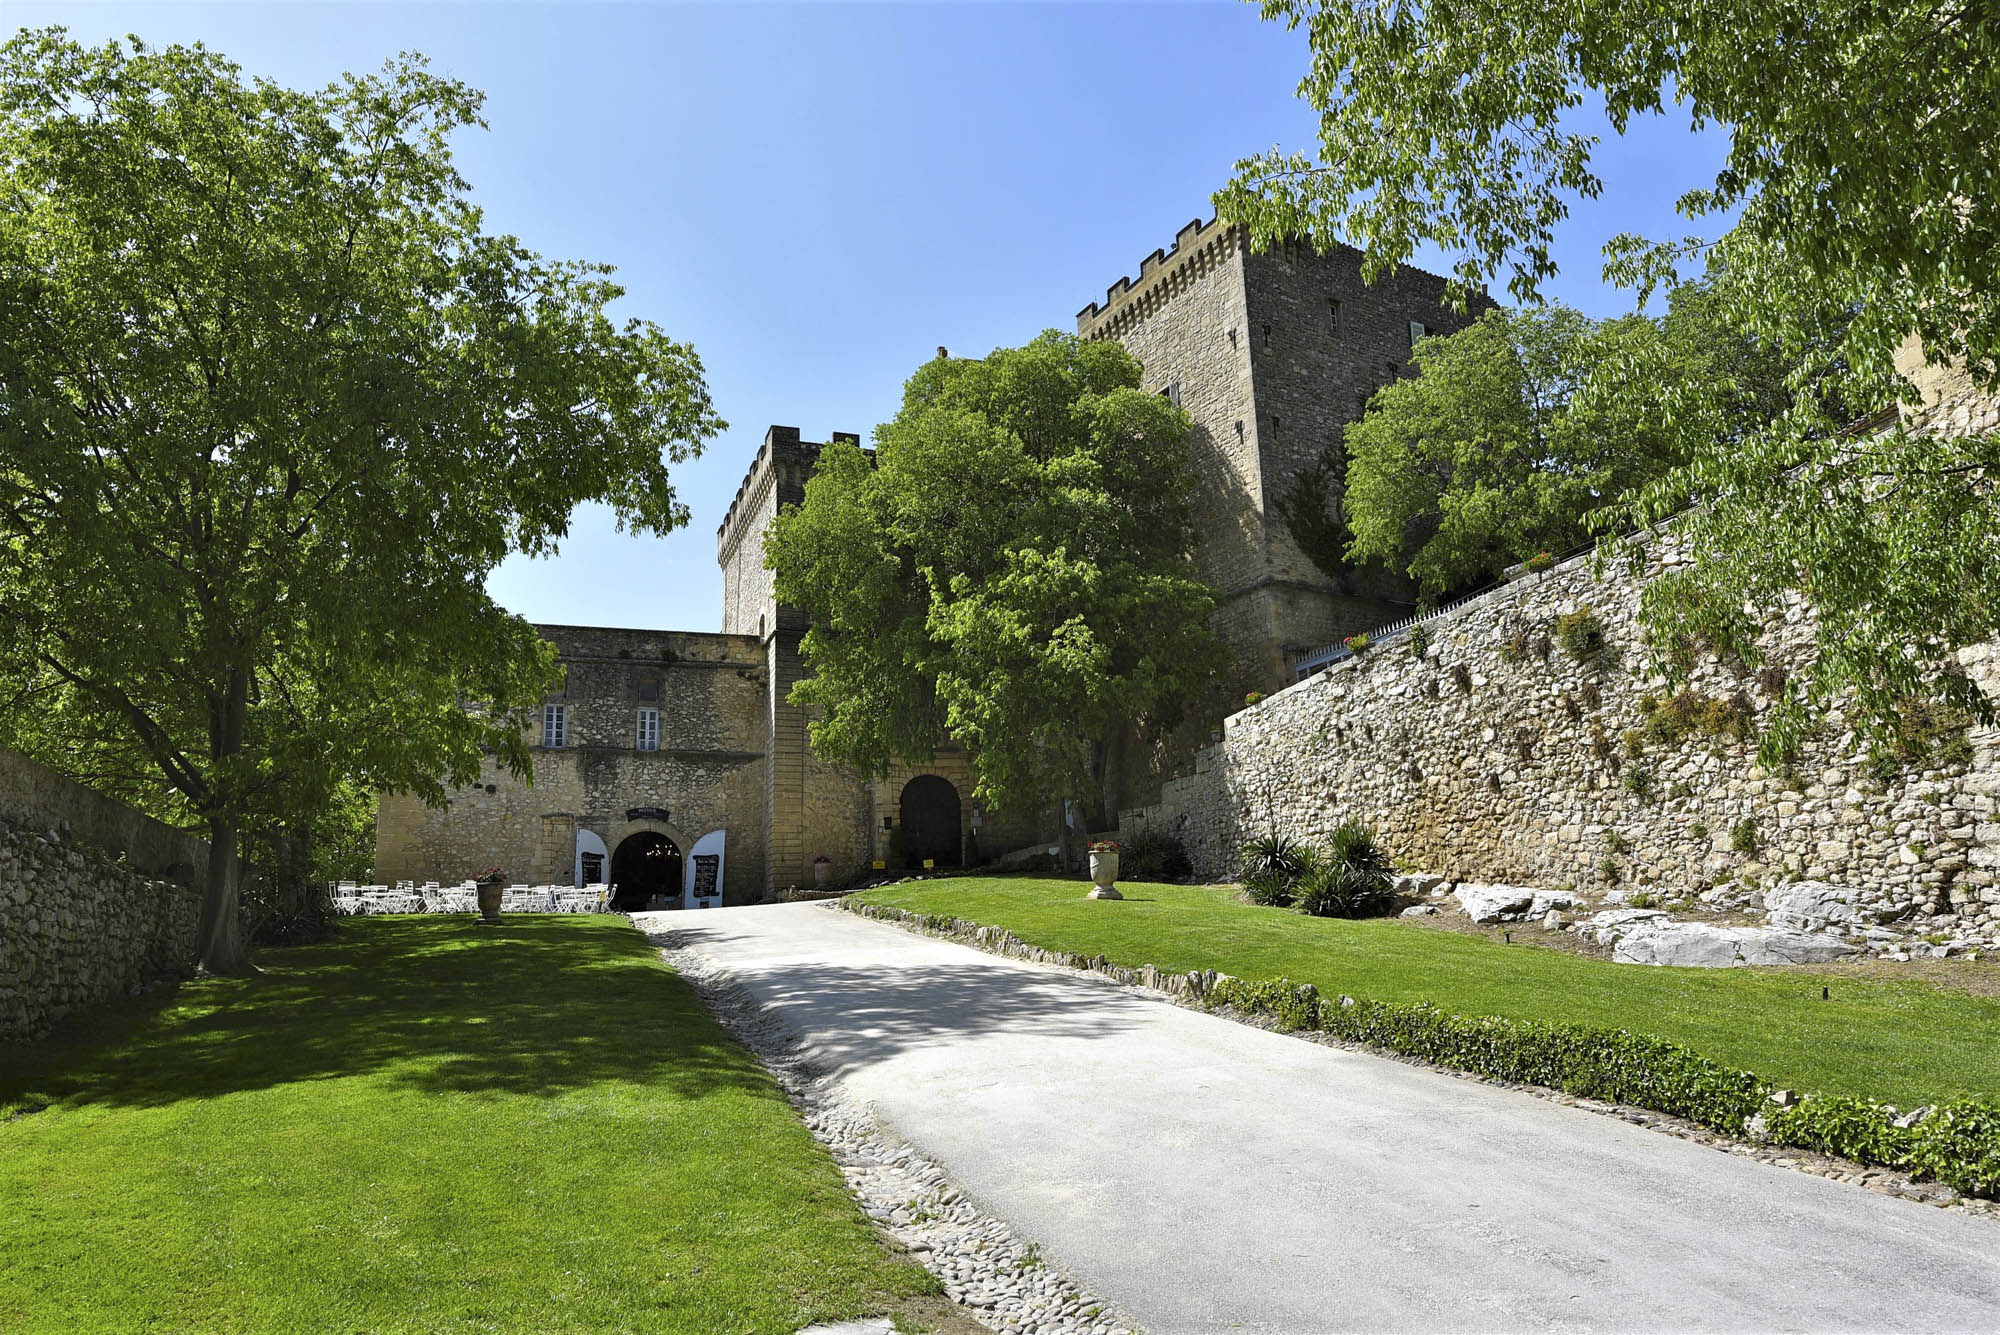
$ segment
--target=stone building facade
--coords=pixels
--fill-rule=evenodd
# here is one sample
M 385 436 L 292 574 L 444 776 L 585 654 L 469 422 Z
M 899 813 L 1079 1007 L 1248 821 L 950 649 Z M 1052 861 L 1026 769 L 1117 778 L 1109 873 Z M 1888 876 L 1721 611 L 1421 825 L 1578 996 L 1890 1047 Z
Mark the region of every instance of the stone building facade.
M 778 603 L 763 558 L 764 531 L 782 506 L 799 502 L 822 447 L 792 427 L 772 426 L 716 536 L 723 577 L 723 630 L 713 633 L 544 625 L 535 629 L 558 649 L 565 676 L 532 723 L 533 780 L 525 784 L 492 764 L 442 810 L 403 794 L 383 794 L 378 811 L 375 875 L 380 880 L 454 883 L 496 866 L 517 884 L 617 885 L 623 907 L 642 907 L 657 894 L 676 895 L 694 841 L 723 832 L 722 892 L 725 904 L 752 902 L 789 887 L 811 887 L 821 858 L 835 882 L 893 867 L 952 866 L 1019 847 L 1037 835 L 1036 819 L 990 820 L 971 803 L 972 774 L 964 750 L 947 743 L 924 765 L 900 765 L 878 780 L 824 761 L 810 750 L 807 713 L 790 703 L 789 692 L 800 677 L 804 615 Z
M 789 701 L 803 668 L 804 613 L 778 603 L 764 558 L 764 531 L 784 506 L 799 503 L 823 447 L 791 427 L 771 426 L 716 534 L 724 577 L 720 634 L 538 626 L 559 650 L 568 678 L 537 720 L 532 785 L 491 770 L 439 811 L 393 793 L 381 799 L 375 872 L 378 879 L 454 882 L 496 865 L 517 882 L 579 884 L 638 876 L 649 890 L 680 866 L 693 841 L 719 829 L 725 833 L 724 898 L 734 904 L 816 881 L 818 865 L 839 881 L 885 866 L 951 865 L 1016 849 L 1054 833 L 1050 812 L 995 817 L 974 807 L 969 757 L 948 743 L 929 760 L 872 780 L 813 755 L 807 714 Z M 1224 595 L 1215 622 L 1243 669 L 1187 733 L 1202 737 L 1228 697 L 1281 684 L 1295 652 L 1403 614 L 1379 586 L 1323 574 L 1301 553 L 1274 509 L 1275 500 L 1359 412 L 1368 395 L 1405 369 L 1415 337 L 1466 323 L 1442 304 L 1443 280 L 1407 268 L 1371 286 L 1361 282 L 1358 251 L 1249 253 L 1240 229 L 1196 222 L 1078 318 L 1082 338 L 1117 338 L 1145 364 L 1148 387 L 1176 398 L 1194 416 L 1201 571 Z M 1148 756 L 1109 777 L 1116 805 L 1158 792 L 1159 757 Z

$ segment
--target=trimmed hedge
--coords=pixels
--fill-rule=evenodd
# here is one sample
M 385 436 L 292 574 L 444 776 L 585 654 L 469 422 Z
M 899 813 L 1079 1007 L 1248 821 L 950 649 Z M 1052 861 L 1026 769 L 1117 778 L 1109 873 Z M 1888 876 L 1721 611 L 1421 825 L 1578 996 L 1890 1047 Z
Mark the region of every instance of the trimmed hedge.
M 1754 1075 L 1724 1066 L 1676 1044 L 1623 1031 L 1495 1017 L 1464 1017 L 1428 1004 L 1387 1003 L 1343 997 L 1324 1003 L 1310 984 L 1296 985 L 1284 979 L 1253 982 L 1223 976 L 1208 990 L 1204 1003 L 1271 1017 L 1281 1030 L 1309 1029 L 1491 1078 L 1559 1089 L 1585 1097 L 1639 1106 L 1679 1116 L 1719 1131 L 1740 1135 L 1765 1101 L 1767 1089 Z
M 1580 1096 L 1667 1113 L 1722 1132 L 1880 1165 L 1943 1183 L 1968 1196 L 2000 1197 L 2000 1102 L 1961 1099 L 1902 1118 L 1895 1107 L 1847 1097 L 1810 1095 L 1786 1108 L 1772 1102 L 1774 1087 L 1754 1074 L 1723 1065 L 1680 1045 L 1623 1030 L 1454 1014 L 1427 1003 L 1388 1003 L 1344 996 L 1325 1000 L 1314 986 L 1284 979 L 1250 980 L 1204 971 L 1166 975 L 1152 966 L 1126 969 L 1107 960 L 1031 946 L 1007 930 L 941 914 L 924 914 L 842 899 L 839 906 L 862 916 L 898 923 L 999 953 L 1108 974 L 1122 983 L 1151 985 L 1210 1009 L 1224 1008 L 1270 1020 L 1280 1032 L 1314 1031 L 1489 1078 L 1558 1089 Z
M 1909 1126 L 1899 1126 L 1897 1108 L 1846 1097 L 1809 1097 L 1799 1104 L 1765 1114 L 1765 1134 L 1778 1142 L 1898 1169 L 1942 1182 L 1969 1196 L 2000 1197 L 2000 1104 L 1982 1100 L 1960 1100 L 1931 1108 Z

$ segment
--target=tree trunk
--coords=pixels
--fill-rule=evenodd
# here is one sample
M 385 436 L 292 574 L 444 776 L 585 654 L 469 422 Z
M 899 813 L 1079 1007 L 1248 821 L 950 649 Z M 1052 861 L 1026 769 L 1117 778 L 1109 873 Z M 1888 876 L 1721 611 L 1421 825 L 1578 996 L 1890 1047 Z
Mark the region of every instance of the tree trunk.
M 219 817 L 209 821 L 210 852 L 203 906 L 197 937 L 197 958 L 200 968 L 206 973 L 239 976 L 253 972 L 242 936 L 239 909 L 240 884 L 236 854 L 237 833 L 232 824 Z
M 210 855 L 202 912 L 197 937 L 197 961 L 203 972 L 237 976 L 253 972 L 242 935 L 239 909 L 240 887 L 236 821 L 226 812 L 231 789 L 227 763 L 242 750 L 247 715 L 248 673 L 236 668 L 230 674 L 222 700 L 211 709 L 211 751 L 220 782 L 211 796 L 209 823 Z

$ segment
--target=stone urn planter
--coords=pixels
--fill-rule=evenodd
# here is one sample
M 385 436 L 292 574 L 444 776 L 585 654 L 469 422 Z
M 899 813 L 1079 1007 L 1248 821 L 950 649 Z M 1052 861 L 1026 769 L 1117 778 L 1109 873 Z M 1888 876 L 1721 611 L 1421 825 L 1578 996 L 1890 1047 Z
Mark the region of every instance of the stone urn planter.
M 826 890 L 831 884 L 833 877 L 833 865 L 830 858 L 823 855 L 816 858 L 813 865 L 815 889 Z
M 1122 896 L 1115 887 L 1119 866 L 1119 847 L 1113 843 L 1102 841 L 1091 846 L 1088 856 L 1090 873 L 1094 886 L 1088 897 L 1095 899 L 1119 900 Z
M 505 877 L 497 875 L 488 875 L 478 878 L 475 883 L 477 902 L 480 914 L 479 925 L 499 925 Z

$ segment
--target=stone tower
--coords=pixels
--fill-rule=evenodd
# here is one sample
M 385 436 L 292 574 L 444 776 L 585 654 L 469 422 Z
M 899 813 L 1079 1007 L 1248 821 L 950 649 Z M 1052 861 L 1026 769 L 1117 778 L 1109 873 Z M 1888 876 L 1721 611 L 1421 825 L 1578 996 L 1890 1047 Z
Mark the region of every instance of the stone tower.
M 1145 388 L 1173 397 L 1193 418 L 1197 518 L 1204 535 L 1197 570 L 1223 594 L 1212 624 L 1238 657 L 1240 677 L 1232 689 L 1269 691 L 1290 683 L 1292 656 L 1407 615 L 1413 596 L 1400 582 L 1375 571 L 1328 576 L 1302 553 L 1277 509 L 1277 500 L 1361 412 L 1370 394 L 1408 370 L 1412 343 L 1424 334 L 1456 332 L 1492 303 L 1481 295 L 1469 317 L 1444 304 L 1445 279 L 1406 266 L 1370 285 L 1361 280 L 1361 252 L 1346 246 L 1326 255 L 1299 244 L 1253 255 L 1242 228 L 1196 220 L 1180 230 L 1172 249 L 1147 255 L 1136 279 L 1123 278 L 1077 316 L 1079 337 L 1117 340 L 1142 362 Z
M 808 627 L 804 612 L 777 602 L 770 572 L 763 563 L 763 535 L 782 506 L 800 504 L 823 445 L 801 440 L 798 428 L 772 425 L 747 472 L 717 534 L 717 558 L 723 572 L 723 633 L 756 636 L 763 645 L 768 672 L 765 782 L 766 876 L 768 889 L 812 885 L 812 858 L 825 853 L 846 869 L 866 865 L 874 851 L 870 842 L 870 795 L 849 775 L 812 754 L 805 712 L 788 702 L 791 688 L 804 675 L 799 645 Z M 858 435 L 834 433 L 833 440 L 858 443 Z

